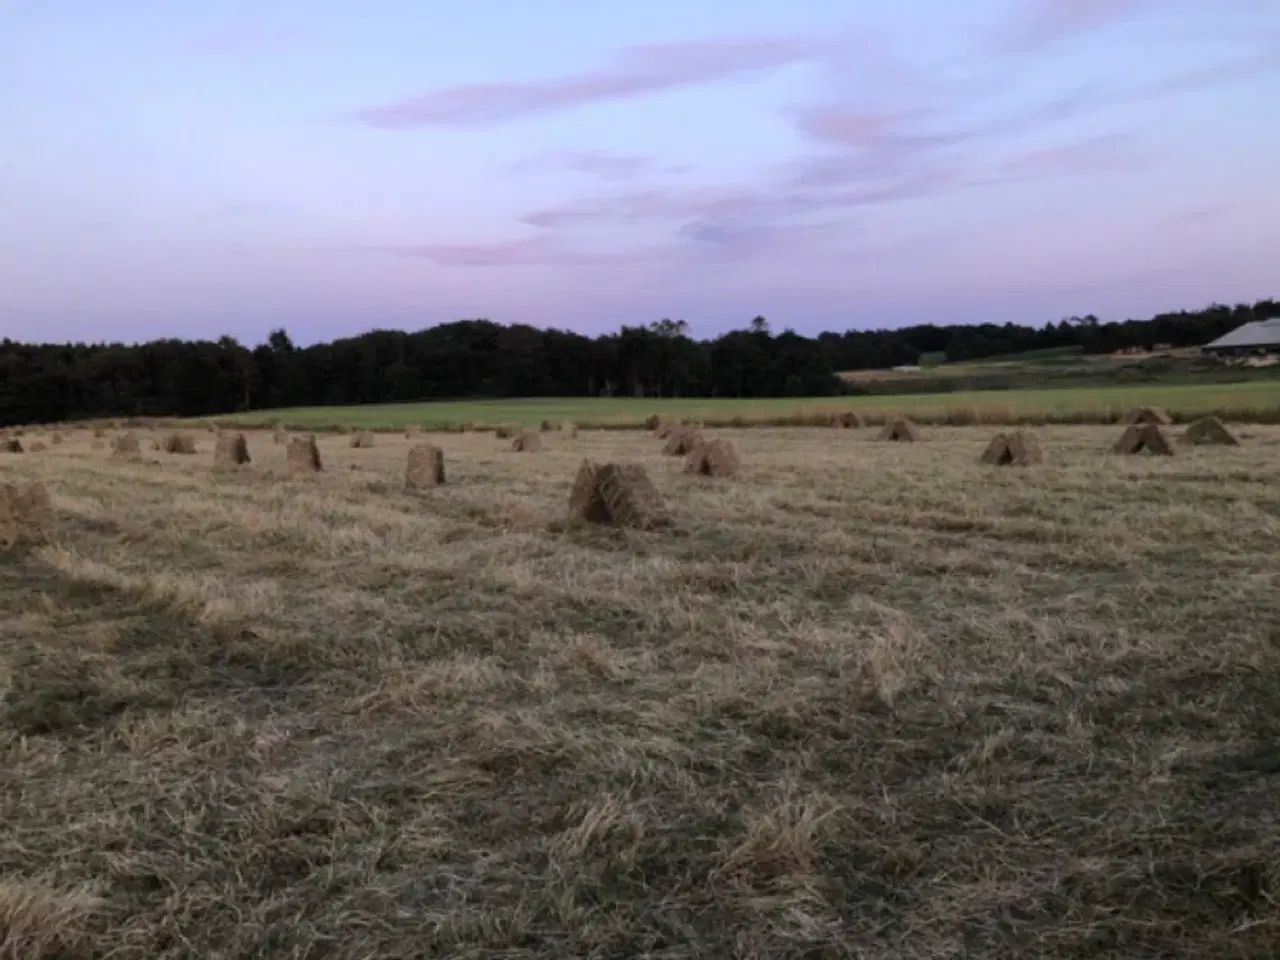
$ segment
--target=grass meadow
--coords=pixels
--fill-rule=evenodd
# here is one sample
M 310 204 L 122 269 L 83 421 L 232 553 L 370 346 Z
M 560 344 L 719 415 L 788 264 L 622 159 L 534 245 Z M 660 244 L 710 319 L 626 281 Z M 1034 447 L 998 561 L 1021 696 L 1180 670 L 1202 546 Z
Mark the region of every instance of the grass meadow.
M 930 427 L 919 444 L 876 443 L 874 430 L 718 430 L 740 448 L 744 470 L 728 481 L 688 476 L 651 435 L 631 430 L 548 434 L 544 451 L 519 455 L 489 433 L 442 434 L 449 483 L 425 495 L 402 490 L 408 439 L 386 433 L 368 450 L 322 435 L 323 474 L 293 481 L 269 432 L 249 433 L 250 467 L 212 473 L 212 434 L 197 434 L 198 453 L 116 461 L 83 430 L 39 453 L 0 454 L 0 480 L 43 480 L 60 515 L 56 543 L 0 557 L 0 959 L 283 957 L 621 958 L 1276 957 L 1280 939 L 1280 426 L 1240 426 L 1241 447 L 1180 449 L 1174 458 L 1111 455 L 1118 427 L 1038 427 L 1047 462 L 1027 469 L 979 466 L 991 428 Z M 673 528 L 648 532 L 562 524 L 571 481 L 581 459 L 642 461 L 677 519 Z M 536 404 L 494 407 L 493 420 L 573 417 L 578 411 Z M 371 412 L 383 422 L 430 419 L 420 406 Z
M 584 427 L 640 426 L 651 413 L 667 418 L 697 418 L 711 425 L 730 426 L 802 421 L 831 412 L 855 410 L 877 421 L 898 414 L 933 423 L 1112 422 L 1133 406 L 1161 406 L 1181 421 L 1212 413 L 1229 420 L 1280 422 L 1280 382 L 1279 378 L 1238 383 L 995 391 L 963 391 L 929 394 L 800 399 L 778 398 L 751 400 L 690 398 L 680 399 L 582 398 L 446 402 L 282 409 L 221 417 L 218 422 L 253 427 L 279 422 L 296 429 L 315 430 L 340 426 L 395 429 L 413 424 L 444 430 L 465 422 L 484 427 L 507 423 L 537 426 L 543 419 L 572 421 Z

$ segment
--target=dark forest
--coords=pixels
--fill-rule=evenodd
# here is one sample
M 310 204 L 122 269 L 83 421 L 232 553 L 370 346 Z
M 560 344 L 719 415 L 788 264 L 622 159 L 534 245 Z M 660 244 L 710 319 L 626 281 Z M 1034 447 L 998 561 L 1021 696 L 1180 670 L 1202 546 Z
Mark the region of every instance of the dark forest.
M 1248 321 L 1280 317 L 1280 301 L 1269 301 L 1162 314 L 1147 320 L 1103 322 L 1092 316 L 1073 317 L 1039 327 L 1008 324 L 922 325 L 898 329 L 821 334 L 810 339 L 788 329 L 776 334 L 762 316 L 713 340 L 692 340 L 683 321 L 664 320 L 598 337 L 469 319 L 413 332 L 375 330 L 356 337 L 298 348 L 284 329 L 273 331 L 265 343 L 251 349 L 226 336 L 216 341 L 163 340 L 134 345 L 108 343 L 45 345 L 0 341 L 0 425 L 126 416 L 197 416 L 284 407 L 507 397 L 819 397 L 854 391 L 836 373 L 914 364 L 925 354 L 955 362 L 1050 348 L 1073 348 L 1092 355 L 1137 347 L 1201 345 Z

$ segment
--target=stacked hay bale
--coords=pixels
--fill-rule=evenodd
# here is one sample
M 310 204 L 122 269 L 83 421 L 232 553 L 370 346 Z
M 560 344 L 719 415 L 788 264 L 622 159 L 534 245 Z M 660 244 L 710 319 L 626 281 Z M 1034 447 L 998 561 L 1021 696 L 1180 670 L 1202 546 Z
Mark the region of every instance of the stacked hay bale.
M 663 450 L 663 455 L 674 456 L 687 456 L 694 448 L 701 438 L 697 429 L 681 425 L 672 427 L 667 435 Z
M 880 441 L 909 442 L 916 442 L 922 438 L 920 427 L 907 418 L 895 418 L 886 423 L 878 436 Z
M 440 448 L 430 444 L 420 444 L 410 449 L 407 459 L 405 481 L 405 488 L 409 490 L 420 490 L 433 488 L 445 483 L 445 470 L 443 452 Z
M 1112 450 L 1118 454 L 1132 455 L 1146 451 L 1154 455 L 1173 456 L 1175 452 L 1173 443 L 1165 430 L 1159 424 L 1149 423 L 1135 423 L 1126 428 Z
M 53 540 L 56 532 L 56 517 L 51 498 L 46 488 L 38 482 L 21 484 L 9 483 L 0 484 L 0 549 L 42 545 Z
M 1011 433 L 997 433 L 980 457 L 981 464 L 1003 466 L 1009 465 L 1026 466 L 1043 462 L 1043 453 L 1036 436 L 1026 431 L 1019 430 Z
M 136 433 L 129 431 L 115 437 L 112 442 L 112 455 L 119 459 L 139 459 L 142 453 L 140 441 Z
M 218 470 L 231 470 L 250 463 L 251 459 L 248 449 L 246 439 L 243 433 L 221 433 L 217 438 L 214 452 L 213 469 Z
M 540 430 L 543 432 L 553 432 L 556 428 L 555 423 L 549 419 L 544 419 L 540 425 Z
M 9 437 L 0 442 L 0 451 L 8 453 L 19 454 L 24 452 L 23 446 L 20 440 L 16 437 Z
M 173 433 L 166 436 L 160 444 L 161 449 L 166 453 L 175 454 L 191 455 L 197 452 L 196 445 L 194 439 L 186 434 Z
M 542 443 L 539 433 L 532 431 L 523 431 L 513 439 L 512 449 L 518 452 L 539 452 L 542 448 Z
M 303 437 L 294 437 L 290 439 L 286 448 L 286 460 L 291 473 L 297 475 L 308 475 L 322 471 L 322 462 L 315 435 L 310 434 Z
M 685 467 L 686 472 L 703 476 L 723 478 L 735 475 L 741 467 L 741 461 L 736 448 L 732 442 L 722 437 L 698 442 L 688 455 Z
M 1189 425 L 1181 438 L 1181 442 L 1188 445 L 1239 445 L 1239 441 L 1222 422 L 1218 417 L 1209 416 L 1195 420 Z
M 670 526 L 673 521 L 656 488 L 641 465 L 633 463 L 615 463 L 597 464 L 584 459 L 576 476 L 570 495 L 569 509 L 571 517 L 590 523 L 653 529 Z

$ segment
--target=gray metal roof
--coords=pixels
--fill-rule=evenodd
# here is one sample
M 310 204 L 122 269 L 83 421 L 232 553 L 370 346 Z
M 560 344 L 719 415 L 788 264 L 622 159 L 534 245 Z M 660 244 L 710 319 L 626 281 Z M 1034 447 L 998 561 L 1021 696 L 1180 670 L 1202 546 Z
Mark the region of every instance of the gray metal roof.
M 1246 323 L 1225 335 L 1205 345 L 1205 348 L 1239 348 L 1271 346 L 1280 348 L 1280 318 Z

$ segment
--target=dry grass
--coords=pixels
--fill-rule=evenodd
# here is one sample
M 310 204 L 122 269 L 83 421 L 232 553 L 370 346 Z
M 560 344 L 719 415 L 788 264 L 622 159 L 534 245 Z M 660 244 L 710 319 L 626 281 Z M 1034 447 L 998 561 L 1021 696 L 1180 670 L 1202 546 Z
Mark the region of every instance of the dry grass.
M 1280 428 L 1239 427 L 1240 447 L 1183 448 L 1175 458 L 1111 455 L 1117 427 L 1038 429 L 1045 461 L 1032 471 L 991 470 L 977 462 L 992 430 L 933 427 L 925 444 L 878 444 L 870 432 L 727 430 L 744 463 L 732 484 L 691 477 L 646 433 L 546 433 L 540 456 L 517 457 L 487 434 L 430 435 L 449 461 L 450 479 L 427 499 L 402 490 L 409 439 L 380 435 L 376 448 L 353 450 L 340 435 L 320 438 L 326 469 L 304 484 L 288 482 L 285 448 L 250 434 L 253 462 L 237 472 L 213 473 L 202 459 L 113 460 L 80 431 L 40 456 L 0 460 L 3 480 L 44 482 L 58 511 L 59 543 L 0 558 L 0 957 L 151 958 L 188 957 L 1271 957 L 1280 945 L 1280 658 L 1275 639 L 1280 616 Z M 643 464 L 676 520 L 667 530 L 561 524 L 582 459 Z

